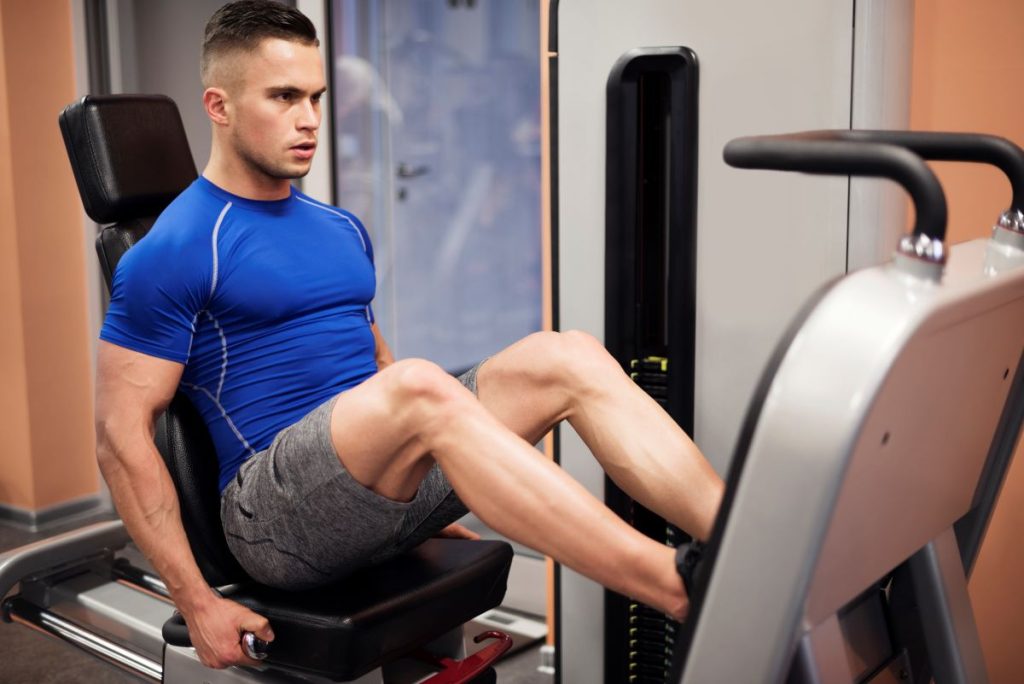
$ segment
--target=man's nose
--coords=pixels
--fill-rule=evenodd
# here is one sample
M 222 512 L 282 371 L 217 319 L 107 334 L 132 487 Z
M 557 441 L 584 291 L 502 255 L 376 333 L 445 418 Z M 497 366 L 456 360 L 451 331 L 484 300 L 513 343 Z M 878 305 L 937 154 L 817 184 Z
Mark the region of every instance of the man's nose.
M 321 117 L 319 104 L 306 100 L 301 107 L 296 123 L 296 127 L 301 130 L 310 130 L 314 131 L 319 128 Z

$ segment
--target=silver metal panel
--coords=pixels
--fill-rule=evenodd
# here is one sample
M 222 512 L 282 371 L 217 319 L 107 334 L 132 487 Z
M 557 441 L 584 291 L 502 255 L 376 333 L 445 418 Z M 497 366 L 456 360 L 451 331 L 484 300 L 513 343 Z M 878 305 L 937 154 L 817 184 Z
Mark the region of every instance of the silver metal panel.
M 546 560 L 531 557 L 520 554 L 516 554 L 513 559 L 509 574 L 506 593 L 502 603 L 503 607 L 536 615 L 545 615 L 547 611 L 546 601 L 547 597 L 544 588 L 546 584 Z
M 63 617 L 46 610 L 32 611 L 32 615 L 23 615 L 14 607 L 10 612 L 10 616 L 13 621 L 22 624 L 59 639 L 83 651 L 112 665 L 135 675 L 144 681 L 160 682 L 162 677 L 162 667 L 159 659 L 150 658 L 126 648 L 122 645 L 93 632 Z
M 861 597 L 855 604 L 844 609 L 841 617 L 834 613 L 803 635 L 797 657 L 806 668 L 804 673 L 810 676 L 810 681 L 823 683 L 860 682 L 892 659 L 892 645 L 882 601 L 876 594 Z
M 193 684 L 200 682 L 207 684 L 240 684 L 258 681 L 262 684 L 295 684 L 302 682 L 325 684 L 328 680 L 321 678 L 303 678 L 267 669 L 262 669 L 233 667 L 217 670 L 205 667 L 198 659 L 194 649 L 190 648 L 168 646 L 165 651 L 163 684 Z M 356 684 L 383 684 L 379 671 L 375 671 L 372 678 L 362 678 L 356 680 Z
M 851 668 L 846 655 L 846 645 L 837 615 L 833 615 L 803 637 L 811 670 L 812 681 L 816 683 L 828 684 L 854 681 L 855 672 Z
M 558 4 L 558 114 L 559 290 L 561 330 L 583 329 L 603 340 L 605 141 L 606 82 L 613 64 L 632 47 L 681 45 L 694 49 L 699 61 L 698 242 L 695 439 L 719 472 L 726 473 L 748 399 L 775 343 L 809 292 L 846 269 L 848 188 L 846 179 L 738 171 L 725 166 L 721 156 L 726 141 L 742 135 L 822 128 L 845 128 L 850 126 L 854 1 L 822 2 L 815 0 L 697 2 L 693 0 L 644 0 L 638 4 L 608 0 L 562 0 Z M 592 654 L 603 645 L 604 602 L 601 587 L 561 567 L 561 675 L 565 683 L 603 680 L 603 662 Z M 561 465 L 598 497 L 603 499 L 603 474 L 572 429 L 562 429 Z M 865 43 L 872 48 L 895 41 L 910 44 L 894 27 Z M 891 88 L 864 88 L 864 98 L 894 96 Z
M 85 572 L 50 589 L 51 611 L 69 617 L 82 626 L 97 630 L 134 650 L 144 653 L 156 660 L 161 660 L 164 644 L 161 631 L 164 623 L 172 616 L 175 608 L 172 604 L 125 585 Z
M 855 0 L 853 87 L 851 127 L 855 129 L 908 129 L 910 124 L 909 109 L 913 28 L 914 0 Z M 850 180 L 848 270 L 854 270 L 883 263 L 889 259 L 906 225 L 907 205 L 906 193 L 890 181 L 860 178 Z
M 980 240 L 953 247 L 942 284 L 910 277 L 892 265 L 860 271 L 838 283 L 805 322 L 780 365 L 767 396 L 752 441 L 684 674 L 684 682 L 728 681 L 777 682 L 784 678 L 799 632 L 805 599 L 820 613 L 832 607 L 884 557 L 899 563 L 897 539 L 902 544 L 948 514 L 917 516 L 911 511 L 947 494 L 952 478 L 941 470 L 952 466 L 956 477 L 969 478 L 973 469 L 954 465 L 953 452 L 972 460 L 968 441 L 984 436 L 948 425 L 950 415 L 927 395 L 941 392 L 947 402 L 960 402 L 964 422 L 985 421 L 965 403 L 991 403 L 984 393 L 1006 394 L 982 380 L 972 385 L 970 367 L 981 377 L 989 374 L 988 362 L 959 334 L 955 343 L 970 345 L 962 350 L 940 334 L 966 323 L 989 345 L 994 363 L 1009 339 L 1019 355 L 1024 329 L 1010 318 L 1024 321 L 1024 268 L 1010 269 L 995 277 L 984 272 L 989 241 Z M 924 448 L 894 451 L 893 467 L 913 469 L 917 480 L 903 482 L 914 498 L 893 518 L 871 518 L 871 506 L 889 506 L 891 501 L 874 497 L 882 477 L 858 478 L 857 473 L 873 456 L 865 440 L 883 439 L 871 422 L 876 407 L 892 395 L 905 399 L 903 405 L 884 407 L 895 422 L 889 438 L 923 443 Z M 848 543 L 856 510 L 875 536 L 866 559 L 848 559 L 849 569 L 831 564 L 837 540 Z M 921 373 L 904 374 L 903 363 L 923 365 L 950 383 L 951 392 L 926 384 L 912 399 L 889 381 L 891 369 L 900 382 L 919 382 Z M 937 412 L 935 425 L 922 424 L 915 415 L 918 404 Z M 830 563 L 822 574 L 814 575 L 823 544 Z M 930 437 L 933 432 L 950 435 L 948 445 Z M 970 388 L 970 402 L 957 393 L 960 384 Z M 833 511 L 846 524 L 838 529 L 832 521 Z M 750 582 L 749 571 L 758 567 L 758 582 Z M 848 470 L 853 486 L 841 487 Z M 996 319 L 1008 326 L 992 329 Z M 975 481 L 962 483 L 973 492 Z
M 907 343 L 910 351 L 897 357 L 860 428 L 813 580 L 813 588 L 807 602 L 807 616 L 813 623 L 824 618 L 922 546 L 968 511 L 1019 360 L 1024 339 L 1024 298 L 1007 302 L 1008 291 L 994 291 L 980 296 L 970 309 L 953 307 L 933 313 Z M 981 272 L 981 255 L 975 255 L 975 267 Z M 976 253 L 983 249 L 983 241 L 974 243 Z
M 23 546 L 0 554 L 0 599 L 4 596 L 22 579 L 59 568 L 72 563 L 78 563 L 92 555 L 120 549 L 130 540 L 121 520 L 94 524 Z

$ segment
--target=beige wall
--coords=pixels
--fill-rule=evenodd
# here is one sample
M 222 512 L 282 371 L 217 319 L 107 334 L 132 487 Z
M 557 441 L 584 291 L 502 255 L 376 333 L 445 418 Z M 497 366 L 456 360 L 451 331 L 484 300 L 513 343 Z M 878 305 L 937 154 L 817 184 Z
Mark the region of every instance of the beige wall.
M 70 5 L 67 0 L 36 2 L 0 0 L 0 321 L 0 371 L 5 379 L 0 386 L 0 432 L 4 440 L 0 473 L 0 503 L 34 511 L 94 493 L 99 489 L 94 457 L 90 348 L 80 203 L 57 126 L 57 113 L 75 97 Z
M 916 0 L 911 119 L 912 128 L 923 130 L 962 130 L 998 134 L 1024 146 L 1024 43 L 1019 35 L 1024 27 L 1024 3 L 1019 0 Z M 1024 650 L 1021 646 L 1024 632 L 1024 548 L 1021 537 L 1024 524 L 1024 449 L 1019 449 L 1001 495 L 969 587 L 992 683 L 1009 684 L 1024 681 Z M 936 170 L 947 193 L 950 209 L 950 238 L 953 243 L 989 235 L 990 226 L 1010 201 L 1010 186 L 998 170 L 974 165 L 936 164 Z

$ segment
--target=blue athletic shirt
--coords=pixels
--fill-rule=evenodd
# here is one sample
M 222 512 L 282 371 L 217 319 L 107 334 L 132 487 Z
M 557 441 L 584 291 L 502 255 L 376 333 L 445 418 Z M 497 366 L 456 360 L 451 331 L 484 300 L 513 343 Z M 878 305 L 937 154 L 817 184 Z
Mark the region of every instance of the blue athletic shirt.
M 216 446 L 222 491 L 244 461 L 269 445 L 276 434 L 337 393 L 361 383 L 377 371 L 370 302 L 376 292 L 372 248 L 366 229 L 352 213 L 316 201 L 293 189 L 288 198 L 272 201 L 252 200 L 232 195 L 200 176 L 164 210 L 147 236 L 125 253 L 115 271 L 110 305 L 100 335 L 101 339 L 138 352 L 184 364 L 180 388 L 200 411 Z

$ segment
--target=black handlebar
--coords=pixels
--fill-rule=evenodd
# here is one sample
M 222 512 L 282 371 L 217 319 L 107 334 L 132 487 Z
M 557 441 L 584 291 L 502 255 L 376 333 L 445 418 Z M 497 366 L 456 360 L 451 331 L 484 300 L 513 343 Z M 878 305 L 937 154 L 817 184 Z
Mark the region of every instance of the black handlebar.
M 183 617 L 180 613 L 176 612 L 165 622 L 162 628 L 162 635 L 165 642 L 169 645 L 183 647 L 191 647 L 192 645 L 188 629 Z
M 944 240 L 947 220 L 947 206 L 944 193 L 934 173 L 916 154 L 895 144 L 856 141 L 842 138 L 848 131 L 814 131 L 801 133 L 740 138 L 729 142 L 724 149 L 724 159 L 729 165 L 739 168 L 797 171 L 814 174 L 880 177 L 896 181 L 910 194 L 916 212 L 914 235 L 926 235 L 933 239 Z
M 822 131 L 814 133 L 831 134 L 835 139 L 892 144 L 905 148 L 928 160 L 983 163 L 997 167 L 1005 174 L 1011 184 L 1012 196 L 1011 210 L 1024 211 L 1024 150 L 1010 140 L 1001 137 L 982 134 L 937 132 L 871 130 L 840 130 L 836 131 Z
M 172 616 L 164 624 L 162 628 L 162 635 L 165 642 L 171 646 L 186 647 L 193 647 L 187 625 L 181 613 L 175 611 Z M 252 633 L 247 632 L 242 635 L 241 643 L 243 651 L 251 658 L 258 660 L 266 658 L 269 652 L 270 644 L 255 637 Z

